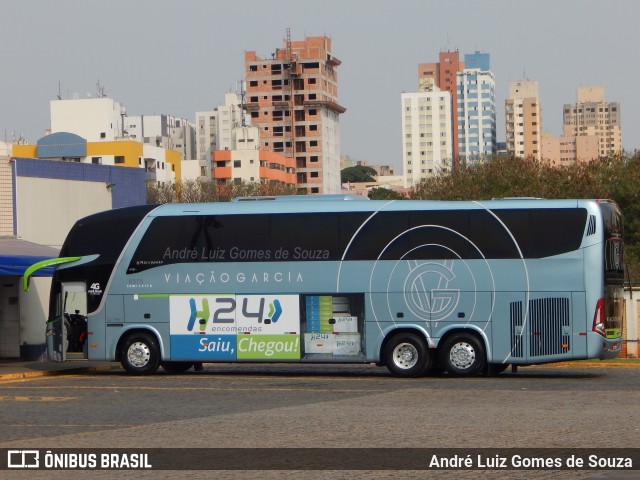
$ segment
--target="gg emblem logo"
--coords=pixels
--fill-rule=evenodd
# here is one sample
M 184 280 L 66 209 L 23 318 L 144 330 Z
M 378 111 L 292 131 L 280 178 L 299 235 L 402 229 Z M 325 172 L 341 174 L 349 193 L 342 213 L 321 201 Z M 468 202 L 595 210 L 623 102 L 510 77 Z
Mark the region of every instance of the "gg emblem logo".
M 425 320 L 437 321 L 445 318 L 451 314 L 458 304 L 460 296 L 460 290 L 446 288 L 456 277 L 452 270 L 445 265 L 434 263 L 426 263 L 413 267 L 404 283 L 405 302 L 414 315 Z

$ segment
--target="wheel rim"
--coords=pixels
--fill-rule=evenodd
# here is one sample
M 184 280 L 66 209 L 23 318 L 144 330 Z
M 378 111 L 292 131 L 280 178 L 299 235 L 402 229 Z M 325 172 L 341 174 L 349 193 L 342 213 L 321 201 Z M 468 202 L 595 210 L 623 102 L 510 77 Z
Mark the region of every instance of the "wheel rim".
M 450 359 L 453 366 L 459 369 L 466 369 L 471 367 L 475 363 L 476 359 L 476 352 L 473 346 L 466 342 L 461 342 L 456 344 L 451 348 L 450 353 Z
M 151 355 L 151 351 L 149 347 L 145 343 L 141 342 L 134 342 L 129 348 L 127 352 L 127 358 L 130 364 L 136 367 L 144 367 L 150 360 Z
M 398 368 L 405 369 L 409 369 L 413 367 L 417 364 L 419 356 L 418 352 L 414 345 L 407 343 L 401 343 L 394 348 L 393 353 L 393 357 L 394 363 Z

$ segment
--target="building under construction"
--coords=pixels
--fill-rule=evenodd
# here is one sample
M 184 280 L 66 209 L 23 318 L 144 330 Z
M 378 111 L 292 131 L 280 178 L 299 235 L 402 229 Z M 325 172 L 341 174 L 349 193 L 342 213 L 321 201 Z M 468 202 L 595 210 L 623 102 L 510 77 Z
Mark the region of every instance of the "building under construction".
M 292 41 L 288 30 L 283 49 L 275 50 L 268 59 L 258 57 L 255 51 L 245 51 L 246 99 L 245 108 L 251 115 L 253 124 L 259 127 L 261 148 L 295 158 L 297 190 L 301 193 L 339 193 L 341 188 L 340 177 L 340 148 L 339 115 L 347 110 L 338 103 L 337 67 L 342 63 L 331 54 L 331 39 L 325 36 L 317 37 L 308 37 L 303 41 Z

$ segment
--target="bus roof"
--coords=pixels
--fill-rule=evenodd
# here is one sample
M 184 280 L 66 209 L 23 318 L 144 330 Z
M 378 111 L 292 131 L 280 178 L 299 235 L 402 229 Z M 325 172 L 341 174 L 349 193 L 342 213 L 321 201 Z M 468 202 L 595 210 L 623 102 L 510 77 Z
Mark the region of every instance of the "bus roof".
M 536 208 L 574 208 L 595 203 L 591 200 L 562 200 L 526 199 L 522 198 L 478 201 L 401 200 L 345 201 L 344 195 L 328 196 L 304 196 L 276 197 L 271 201 L 259 201 L 237 200 L 230 202 L 198 203 L 186 203 L 164 204 L 150 212 L 148 216 L 177 216 L 186 214 L 199 215 L 248 214 L 265 213 L 297 213 L 354 211 L 361 212 L 416 210 L 503 209 Z
M 255 201 L 274 201 L 283 202 L 281 201 L 290 202 L 288 201 L 299 202 L 333 200 L 354 201 L 369 200 L 369 198 L 358 195 L 348 194 L 328 194 L 324 195 L 294 195 L 272 196 L 255 196 L 237 197 L 231 200 L 232 202 Z

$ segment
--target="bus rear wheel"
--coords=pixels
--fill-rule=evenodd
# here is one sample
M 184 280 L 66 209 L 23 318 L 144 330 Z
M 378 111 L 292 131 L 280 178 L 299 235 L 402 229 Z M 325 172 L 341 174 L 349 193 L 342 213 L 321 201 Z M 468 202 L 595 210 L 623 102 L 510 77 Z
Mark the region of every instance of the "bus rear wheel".
M 424 375 L 431 366 L 432 362 L 431 356 L 424 340 L 419 335 L 409 332 L 404 332 L 392 336 L 385 345 L 383 351 L 383 360 L 385 365 L 389 370 L 393 374 L 400 377 L 418 377 Z
M 439 359 L 441 365 L 450 375 L 457 376 L 471 376 L 478 375 L 484 368 L 486 362 L 484 348 L 482 343 L 475 335 L 466 333 L 457 333 L 446 339 L 440 350 Z
M 129 373 L 136 375 L 143 375 L 152 373 L 156 371 L 160 363 L 160 354 L 156 338 L 152 334 L 145 332 L 136 332 L 127 336 L 122 345 L 120 356 L 121 363 L 124 369 Z

